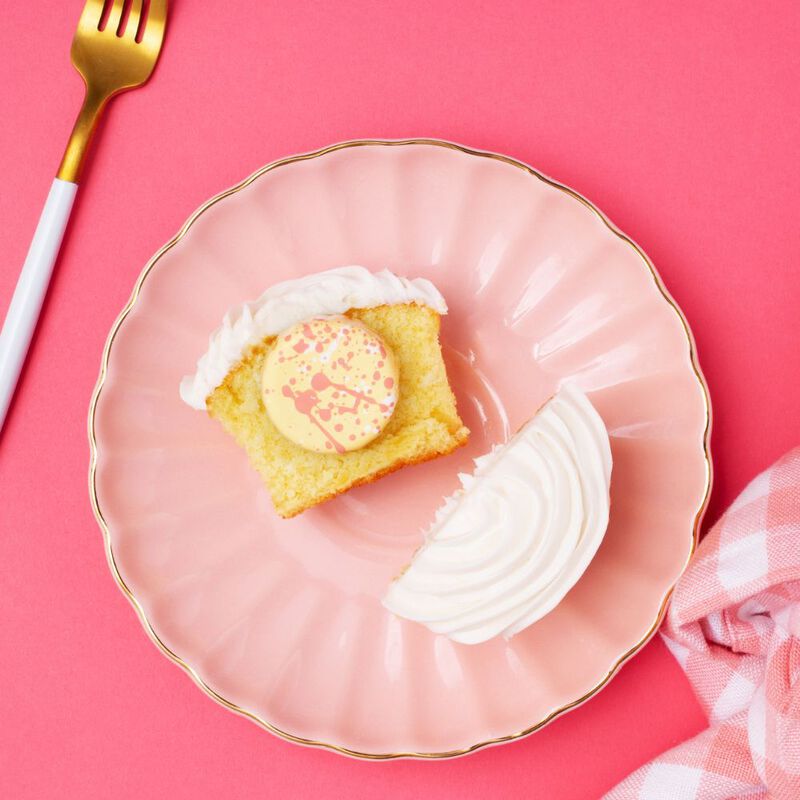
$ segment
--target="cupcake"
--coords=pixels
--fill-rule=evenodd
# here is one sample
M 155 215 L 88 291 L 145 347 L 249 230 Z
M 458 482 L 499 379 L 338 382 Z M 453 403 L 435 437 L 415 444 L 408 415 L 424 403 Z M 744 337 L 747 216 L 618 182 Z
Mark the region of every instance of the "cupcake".
M 610 506 L 609 491 L 612 463 L 608 434 L 603 421 L 586 396 L 574 387 L 565 386 L 507 443 L 476 459 L 473 475 L 461 475 L 462 488 L 443 503 L 425 537 L 425 541 L 396 580 L 391 583 L 382 603 L 398 616 L 414 621 L 461 644 L 477 644 L 498 636 L 512 637 L 551 611 L 581 577 L 600 546 L 608 526 Z
M 362 267 L 352 266 L 324 271 L 271 286 L 256 300 L 230 312 L 210 339 L 207 352 L 199 359 L 195 373 L 182 379 L 179 392 L 186 403 L 218 420 L 243 448 L 266 485 L 278 514 L 289 518 L 361 484 L 366 484 L 401 468 L 445 455 L 467 442 L 468 432 L 460 418 L 446 372 L 439 341 L 440 317 L 448 311 L 442 294 L 427 279 L 404 279 L 388 271 L 373 273 Z

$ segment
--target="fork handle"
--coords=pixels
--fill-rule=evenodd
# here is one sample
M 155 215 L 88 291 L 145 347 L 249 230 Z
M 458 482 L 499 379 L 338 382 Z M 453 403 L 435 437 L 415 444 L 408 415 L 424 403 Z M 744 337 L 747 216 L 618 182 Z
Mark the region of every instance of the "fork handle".
M 0 425 L 1 429 L 30 343 L 73 204 L 78 184 L 56 178 L 53 182 L 42 212 L 12 298 L 0 335 Z

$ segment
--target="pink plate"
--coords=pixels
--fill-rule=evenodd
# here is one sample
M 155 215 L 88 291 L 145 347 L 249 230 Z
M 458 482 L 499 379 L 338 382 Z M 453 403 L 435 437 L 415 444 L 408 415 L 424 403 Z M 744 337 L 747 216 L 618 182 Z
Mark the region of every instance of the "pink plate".
M 127 306 L 111 331 L 89 420 L 93 451 L 91 494 L 114 574 L 157 644 L 217 700 L 286 738 L 367 757 L 450 756 L 526 734 L 594 694 L 656 629 L 673 585 L 688 561 L 710 486 L 709 403 L 688 327 L 644 254 L 583 198 L 512 159 L 427 140 L 396 142 L 350 142 L 272 164 L 204 205 L 146 267 Z M 225 311 L 280 280 L 348 263 L 433 279 L 450 303 L 441 336 L 459 407 L 472 435 L 468 446 L 448 457 L 400 472 L 287 521 L 279 519 L 244 454 L 214 421 L 182 404 L 177 391 Z M 605 541 L 585 575 L 554 612 L 511 640 L 464 647 L 390 615 L 378 602 L 388 582 L 409 557 L 442 497 L 457 487 L 457 472 L 524 422 L 569 377 L 587 392 L 609 427 L 614 461 L 611 521 Z

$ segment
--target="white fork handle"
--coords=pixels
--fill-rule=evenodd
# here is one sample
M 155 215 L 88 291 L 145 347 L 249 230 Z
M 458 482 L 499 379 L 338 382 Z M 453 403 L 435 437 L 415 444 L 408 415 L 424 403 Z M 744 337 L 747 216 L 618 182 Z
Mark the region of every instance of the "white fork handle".
M 55 178 L 51 187 L 20 275 L 0 335 L 0 425 L 1 429 L 31 340 L 72 207 L 78 184 Z

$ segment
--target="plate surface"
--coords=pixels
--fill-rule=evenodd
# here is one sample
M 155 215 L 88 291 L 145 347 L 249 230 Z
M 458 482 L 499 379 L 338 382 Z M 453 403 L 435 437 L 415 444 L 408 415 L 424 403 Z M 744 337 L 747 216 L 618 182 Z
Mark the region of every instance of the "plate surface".
M 157 644 L 215 699 L 284 737 L 367 757 L 454 755 L 530 732 L 598 691 L 621 664 L 647 640 L 659 624 L 669 593 L 691 554 L 710 486 L 709 401 L 688 327 L 643 253 L 583 198 L 512 159 L 433 140 L 350 142 L 272 164 L 203 206 L 148 264 L 108 340 L 89 420 L 92 460 L 89 491 L 104 534 L 113 573 Z M 214 421 L 182 404 L 177 391 L 227 309 L 252 298 L 277 281 L 348 263 L 433 279 L 448 300 L 450 314 L 443 319 L 442 342 L 460 410 L 473 435 L 468 446 L 446 458 L 404 470 L 287 521 L 279 520 L 244 454 Z M 388 582 L 413 552 L 442 497 L 457 488 L 457 472 L 526 421 L 566 378 L 587 392 L 609 428 L 614 460 L 611 521 L 604 543 L 583 578 L 552 613 L 512 640 L 461 646 L 388 614 L 378 602 Z

